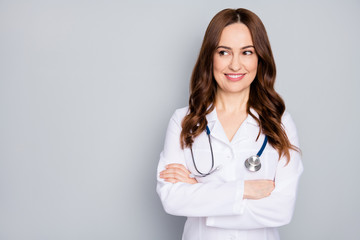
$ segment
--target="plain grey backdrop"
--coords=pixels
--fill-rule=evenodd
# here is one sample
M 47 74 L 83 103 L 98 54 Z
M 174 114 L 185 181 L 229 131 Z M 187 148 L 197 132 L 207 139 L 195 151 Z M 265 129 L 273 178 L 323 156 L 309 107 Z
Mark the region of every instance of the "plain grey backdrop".
M 166 215 L 155 191 L 156 167 L 163 145 L 166 128 L 170 117 L 175 109 L 187 105 L 189 80 L 207 24 L 216 13 L 222 9 L 243 7 L 252 10 L 263 20 L 269 35 L 278 69 L 276 88 L 283 98 L 298 127 L 303 155 L 305 170 L 301 180 L 295 214 L 292 223 L 281 228 L 282 239 L 358 239 L 360 232 L 359 182 L 360 88 L 359 77 L 360 57 L 360 5 L 359 1 L 245 1 L 240 0 L 216 1 L 148 1 L 144 0 L 124 1 L 82 1 L 72 0 L 44 1 L 0 1 L 0 240 L 95 239 L 148 239 L 165 240 L 180 239 L 185 218 Z

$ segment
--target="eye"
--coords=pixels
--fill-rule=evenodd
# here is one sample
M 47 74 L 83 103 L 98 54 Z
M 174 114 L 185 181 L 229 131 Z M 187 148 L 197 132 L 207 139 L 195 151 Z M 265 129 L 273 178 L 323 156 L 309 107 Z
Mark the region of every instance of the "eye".
M 243 55 L 249 55 L 253 54 L 253 51 L 247 50 L 243 52 Z
M 230 54 L 226 51 L 224 50 L 220 50 L 222 51 L 219 51 L 219 55 L 222 56 L 226 56 Z

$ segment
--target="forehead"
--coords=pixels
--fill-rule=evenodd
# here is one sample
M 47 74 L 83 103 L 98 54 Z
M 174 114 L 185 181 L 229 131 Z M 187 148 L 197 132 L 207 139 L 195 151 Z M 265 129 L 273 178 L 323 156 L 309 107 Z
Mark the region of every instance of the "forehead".
M 220 37 L 219 46 L 225 46 L 234 48 L 241 47 L 249 45 L 253 45 L 253 43 L 250 31 L 246 25 L 242 23 L 234 23 L 225 27 L 222 32 Z

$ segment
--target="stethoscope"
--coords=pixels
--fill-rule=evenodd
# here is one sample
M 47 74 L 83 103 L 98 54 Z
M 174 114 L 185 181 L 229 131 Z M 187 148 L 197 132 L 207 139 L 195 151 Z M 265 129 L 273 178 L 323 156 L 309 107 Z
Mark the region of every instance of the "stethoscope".
M 250 157 L 245 160 L 244 164 L 246 168 L 247 169 L 251 172 L 255 172 L 257 171 L 261 168 L 261 164 L 260 157 L 262 154 L 267 144 L 268 140 L 266 134 L 262 145 L 260 149 L 257 154 Z M 203 173 L 199 171 L 196 165 L 194 158 L 192 147 L 190 147 L 192 159 L 195 169 L 200 175 L 192 174 L 190 174 L 190 177 L 205 177 L 211 174 L 220 169 L 220 165 L 214 169 L 214 158 L 211 140 L 210 135 L 210 130 L 207 125 L 206 127 L 206 133 L 208 137 L 209 144 L 211 153 L 212 163 L 211 168 L 208 173 Z

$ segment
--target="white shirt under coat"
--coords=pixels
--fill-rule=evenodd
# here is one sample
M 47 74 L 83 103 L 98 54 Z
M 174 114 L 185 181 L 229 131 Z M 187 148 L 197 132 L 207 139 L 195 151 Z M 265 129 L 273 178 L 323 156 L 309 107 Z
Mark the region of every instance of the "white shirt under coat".
M 165 210 L 169 214 L 187 217 L 182 238 L 184 240 L 224 240 L 228 239 L 255 240 L 276 240 L 280 239 L 277 227 L 290 223 L 293 214 L 299 178 L 303 170 L 300 153 L 290 150 L 291 157 L 289 164 L 285 166 L 286 162 L 285 156 L 280 159 L 277 151 L 268 143 L 261 157 L 261 169 L 256 172 L 249 172 L 244 165 L 244 161 L 249 157 L 256 154 L 261 147 L 265 136 L 262 133 L 256 142 L 259 131 L 259 127 L 255 119 L 248 115 L 230 142 L 227 137 L 217 116 L 215 109 L 206 116 L 211 137 L 215 163 L 214 168 L 221 165 L 221 169 L 206 177 L 197 178 L 198 184 L 178 183 L 168 183 L 159 177 L 159 172 L 165 169 L 166 165 L 172 163 L 182 164 L 192 173 L 198 175 L 193 164 L 189 147 L 181 150 L 180 143 L 181 123 L 188 110 L 187 107 L 176 110 L 169 123 L 166 136 L 164 148 L 160 155 L 160 159 L 157 171 L 157 190 Z M 269 197 L 257 200 L 243 199 L 244 181 L 255 179 L 275 179 L 275 188 Z M 196 138 L 192 147 L 197 167 L 202 173 L 207 173 L 211 167 L 211 154 L 207 135 L 205 131 Z M 292 145 L 299 146 L 296 128 L 290 114 L 285 112 L 282 118 L 282 124 Z M 256 112 L 251 110 L 254 115 L 259 116 Z

